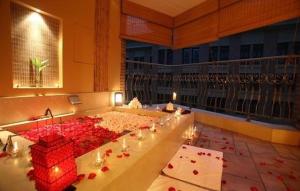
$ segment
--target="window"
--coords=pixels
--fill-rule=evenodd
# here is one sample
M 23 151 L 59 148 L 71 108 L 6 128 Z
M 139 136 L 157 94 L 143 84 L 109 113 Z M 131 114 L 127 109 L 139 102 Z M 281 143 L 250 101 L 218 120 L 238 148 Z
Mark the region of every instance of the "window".
M 199 63 L 199 48 L 193 48 L 192 51 L 192 63 Z
M 158 60 L 159 58 L 158 62 L 161 64 L 165 64 L 165 50 L 164 49 L 160 49 L 158 52 Z
M 295 54 L 299 55 L 300 53 L 300 42 L 296 42 L 293 44 L 294 50 L 294 54 Z
M 183 49 L 183 64 L 187 64 L 190 63 L 190 52 L 189 54 L 190 49 Z
M 241 45 L 240 50 L 240 57 L 241 59 L 245 59 L 250 58 L 250 45 Z
M 220 56 L 219 60 L 228 60 L 229 58 L 229 46 L 221 46 L 220 49 Z
M 286 55 L 288 54 L 288 42 L 283 42 L 285 43 L 278 43 L 277 46 L 277 56 Z
M 264 53 L 264 44 L 255 44 L 253 45 L 252 58 L 256 58 L 263 57 Z
M 173 62 L 173 51 L 170 49 L 168 49 L 167 52 L 167 64 L 172 64 Z
M 212 47 L 210 47 L 209 50 L 209 61 L 217 61 L 218 59 L 218 47 L 216 46 Z

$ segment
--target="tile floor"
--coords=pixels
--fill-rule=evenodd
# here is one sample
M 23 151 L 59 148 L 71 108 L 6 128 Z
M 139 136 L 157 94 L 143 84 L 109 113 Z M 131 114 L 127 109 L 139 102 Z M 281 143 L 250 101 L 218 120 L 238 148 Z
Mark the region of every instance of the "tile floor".
M 225 161 L 224 164 L 222 180 L 222 191 L 296 191 L 300 191 L 300 147 L 296 147 L 270 143 L 220 129 L 197 124 L 198 130 L 200 134 L 199 138 L 192 144 L 201 147 L 221 151 L 223 152 Z

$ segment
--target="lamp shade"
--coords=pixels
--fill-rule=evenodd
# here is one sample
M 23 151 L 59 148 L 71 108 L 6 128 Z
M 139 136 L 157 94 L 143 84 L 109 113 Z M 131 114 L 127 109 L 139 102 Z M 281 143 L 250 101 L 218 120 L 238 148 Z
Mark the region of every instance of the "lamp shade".
M 34 144 L 31 148 L 32 162 L 34 169 L 34 176 L 36 189 L 40 191 L 59 191 L 63 190 L 70 185 L 76 180 L 77 176 L 77 172 L 75 160 L 73 152 L 73 143 L 67 140 L 61 135 L 54 134 L 52 135 L 46 136 L 40 139 L 38 143 Z
M 114 99 L 115 106 L 119 106 L 123 105 L 123 93 L 121 92 L 115 92 Z

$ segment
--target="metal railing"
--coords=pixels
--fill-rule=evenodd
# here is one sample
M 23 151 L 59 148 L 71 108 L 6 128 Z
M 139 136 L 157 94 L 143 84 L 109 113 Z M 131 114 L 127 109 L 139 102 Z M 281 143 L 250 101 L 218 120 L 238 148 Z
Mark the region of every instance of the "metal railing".
M 177 99 L 176 103 L 196 108 L 236 115 L 243 115 L 252 118 L 274 120 L 278 119 L 282 122 L 291 122 L 295 120 L 295 106 L 296 78 L 299 73 L 300 55 L 294 55 L 290 56 L 283 56 L 236 60 L 209 62 L 193 64 L 175 65 L 164 65 L 126 60 L 126 90 L 125 88 L 127 102 L 134 97 L 138 97 L 143 104 L 162 103 L 169 102 L 173 91 L 177 92 Z

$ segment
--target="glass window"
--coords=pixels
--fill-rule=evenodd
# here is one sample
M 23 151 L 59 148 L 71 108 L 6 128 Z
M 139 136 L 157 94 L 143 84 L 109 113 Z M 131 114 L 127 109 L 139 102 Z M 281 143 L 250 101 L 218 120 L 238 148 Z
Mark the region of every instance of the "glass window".
M 250 45 L 241 45 L 240 50 L 240 57 L 241 59 L 245 59 L 250 58 Z
M 168 49 L 167 52 L 167 64 L 172 64 L 173 62 L 173 51 L 170 49 Z
M 192 51 L 192 63 L 199 63 L 199 48 L 193 48 Z
M 159 60 L 157 61 L 161 64 L 164 64 L 165 62 L 165 50 L 164 49 L 160 49 L 158 52 L 158 58 Z
M 263 57 L 264 53 L 264 45 L 262 44 L 255 44 L 253 45 L 252 58 L 256 58 Z
M 229 58 L 229 46 L 221 46 L 220 49 L 220 56 L 219 60 L 228 60 Z
M 190 55 L 189 50 L 191 49 L 183 49 L 183 64 L 187 64 L 190 63 Z
M 283 42 L 285 43 L 278 43 L 277 46 L 277 56 L 286 55 L 288 54 L 288 42 Z
M 212 47 L 210 47 L 209 50 L 209 61 L 217 61 L 218 59 L 218 47 L 216 46 Z

